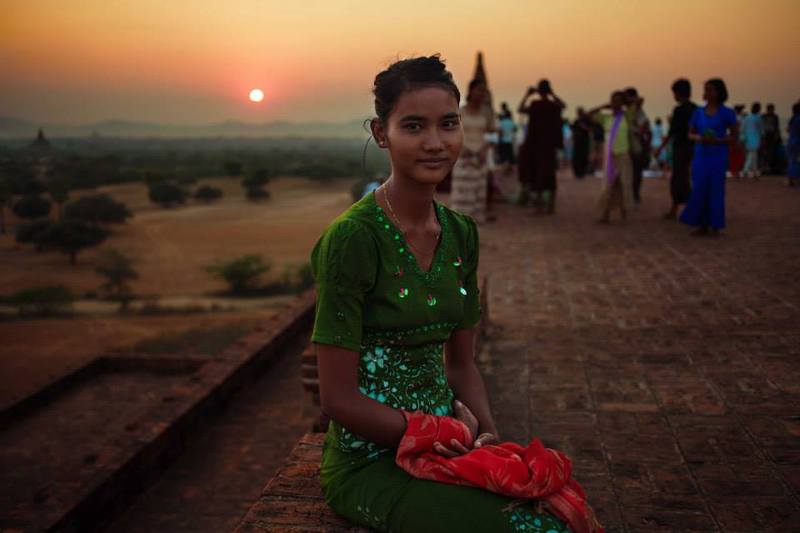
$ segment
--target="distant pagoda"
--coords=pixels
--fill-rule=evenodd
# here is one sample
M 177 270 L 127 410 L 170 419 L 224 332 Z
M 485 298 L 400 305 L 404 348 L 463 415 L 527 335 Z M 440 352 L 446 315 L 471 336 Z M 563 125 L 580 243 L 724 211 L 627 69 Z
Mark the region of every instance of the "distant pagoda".
M 35 140 L 30 143 L 29 148 L 46 151 L 51 149 L 52 147 L 51 143 L 47 140 L 41 128 L 39 128 L 37 136 Z

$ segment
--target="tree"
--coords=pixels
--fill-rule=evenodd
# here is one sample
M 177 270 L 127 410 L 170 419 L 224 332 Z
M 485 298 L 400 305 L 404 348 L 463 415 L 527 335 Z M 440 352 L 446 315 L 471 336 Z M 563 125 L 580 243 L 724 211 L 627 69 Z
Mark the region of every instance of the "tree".
M 20 218 L 28 219 L 32 220 L 44 217 L 49 214 L 51 207 L 51 202 L 48 200 L 37 195 L 25 195 L 14 204 L 13 209 L 14 214 Z
M 15 237 L 16 241 L 23 244 L 32 243 L 36 244 L 37 251 L 41 251 L 43 248 L 43 235 L 49 232 L 54 222 L 48 219 L 42 219 L 23 224 L 16 225 Z
M 194 198 L 202 201 L 209 202 L 219 199 L 223 196 L 222 190 L 216 187 L 206 185 L 200 187 L 196 190 L 194 194 Z
M 64 218 L 53 224 L 49 228 L 36 236 L 36 243 L 44 247 L 56 249 L 69 256 L 71 265 L 76 264 L 76 258 L 79 251 L 85 248 L 98 245 L 108 237 L 109 231 L 102 227 L 87 223 L 81 220 L 68 218 Z
M 9 179 L 5 175 L 0 175 L 0 234 L 6 234 L 5 217 L 5 209 L 12 197 L 12 185 Z
M 186 194 L 182 188 L 175 184 L 166 182 L 151 185 L 149 189 L 149 196 L 150 200 L 166 208 L 171 207 L 176 204 L 183 204 L 186 198 Z
M 112 299 L 119 301 L 120 305 L 120 311 L 124 311 L 133 297 L 128 282 L 133 280 L 138 279 L 139 275 L 133 267 L 133 263 L 132 259 L 116 249 L 111 248 L 105 251 L 98 259 L 98 264 L 95 271 L 107 279 L 102 287 L 108 292 Z
M 242 184 L 246 191 L 247 198 L 251 200 L 257 200 L 269 198 L 270 196 L 269 192 L 264 189 L 265 185 L 269 183 L 272 174 L 265 168 L 259 168 L 242 179 Z
M 88 223 L 97 224 L 122 224 L 133 215 L 126 205 L 115 200 L 107 194 L 94 194 L 96 195 L 85 196 L 66 205 L 64 211 L 64 216 L 69 218 L 81 220 Z
M 58 218 L 61 218 L 63 211 L 63 204 L 69 199 L 70 185 L 70 181 L 59 174 L 48 179 L 47 188 L 52 199 L 58 206 Z
M 222 278 L 229 284 L 231 292 L 238 294 L 246 293 L 256 288 L 260 276 L 271 269 L 271 263 L 265 263 L 259 255 L 246 255 L 236 259 L 225 262 L 206 268 L 207 272 Z
M 268 184 L 271 178 L 271 174 L 266 168 L 259 168 L 252 172 L 242 179 L 242 186 L 247 189 L 252 188 L 261 188 Z
M 237 161 L 226 161 L 223 166 L 224 171 L 226 176 L 238 176 L 242 175 L 243 171 L 243 167 L 241 163 Z

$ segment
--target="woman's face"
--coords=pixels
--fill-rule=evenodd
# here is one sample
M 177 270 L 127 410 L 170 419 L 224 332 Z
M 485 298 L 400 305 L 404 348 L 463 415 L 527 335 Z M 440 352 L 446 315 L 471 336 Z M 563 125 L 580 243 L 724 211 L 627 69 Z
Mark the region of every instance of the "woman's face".
M 399 97 L 383 128 L 377 121 L 373 123 L 373 132 L 377 138 L 389 151 L 393 174 L 398 174 L 423 184 L 436 184 L 444 180 L 451 170 L 459 156 L 463 142 L 463 132 L 459 115 L 459 104 L 452 92 L 440 87 L 428 87 L 405 92 Z
M 704 86 L 704 100 L 709 103 L 713 102 L 714 103 L 718 102 L 719 96 L 715 85 L 707 82 Z
M 486 87 L 482 82 L 473 87 L 468 96 L 468 102 L 473 105 L 478 106 L 482 105 L 487 95 L 487 91 Z

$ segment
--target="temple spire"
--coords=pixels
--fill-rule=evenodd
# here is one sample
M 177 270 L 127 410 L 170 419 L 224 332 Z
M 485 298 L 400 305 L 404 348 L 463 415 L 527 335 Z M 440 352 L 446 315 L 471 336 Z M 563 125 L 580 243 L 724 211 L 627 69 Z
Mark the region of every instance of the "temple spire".
M 38 133 L 36 139 L 32 141 L 30 146 L 33 148 L 44 149 L 50 148 L 51 146 L 50 142 L 46 138 L 42 128 L 39 128 Z
M 483 54 L 479 51 L 477 54 L 477 59 L 476 66 L 474 74 L 472 78 L 474 80 L 479 80 L 483 82 L 488 86 L 488 82 L 485 71 L 483 60 Z

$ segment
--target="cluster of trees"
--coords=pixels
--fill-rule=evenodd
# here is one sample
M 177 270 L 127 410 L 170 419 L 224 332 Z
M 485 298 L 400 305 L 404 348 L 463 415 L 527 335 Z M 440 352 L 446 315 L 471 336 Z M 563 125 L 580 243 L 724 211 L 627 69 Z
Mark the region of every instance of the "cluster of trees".
M 239 296 L 263 296 L 299 292 L 311 286 L 315 282 L 309 264 L 287 267 L 278 279 L 266 284 L 262 284 L 262 276 L 272 270 L 272 263 L 255 254 L 249 254 L 234 259 L 221 262 L 205 268 L 207 272 L 225 281 L 229 285 L 229 294 Z
M 17 217 L 26 221 L 16 226 L 16 240 L 20 243 L 29 243 L 35 245 L 37 251 L 52 250 L 60 251 L 68 256 L 72 265 L 76 263 L 77 255 L 81 250 L 102 243 L 110 233 L 109 225 L 122 224 L 133 215 L 126 206 L 105 194 L 88 195 L 68 203 L 70 194 L 69 181 L 55 174 L 44 183 L 37 179 L 31 179 L 24 187 L 22 196 L 12 202 L 12 210 Z M 0 176 L 0 220 L 4 219 L 5 206 L 13 200 L 13 187 L 7 178 Z M 53 202 L 57 203 L 57 213 L 55 218 L 49 218 Z M 5 232 L 4 222 L 1 230 Z
M 227 176 L 239 176 L 245 174 L 245 169 L 270 168 L 271 175 L 300 176 L 323 180 L 369 175 L 386 170 L 387 162 L 383 152 L 370 145 L 362 167 L 363 142 L 358 140 L 285 138 L 281 139 L 85 139 L 60 140 L 47 156 L 52 174 L 66 177 L 71 190 L 93 188 L 104 185 L 142 181 L 148 171 L 167 176 L 180 184 L 198 177 L 219 176 L 222 169 Z M 0 144 L 0 169 L 13 178 L 14 195 L 23 194 L 21 189 L 35 171 L 36 159 L 22 146 L 15 148 L 10 145 Z
M 300 292 L 311 286 L 314 281 L 309 263 L 286 267 L 281 276 L 268 283 L 262 283 L 262 277 L 272 270 L 272 263 L 258 255 L 244 255 L 205 268 L 207 272 L 225 281 L 229 287 L 228 294 L 232 296 L 267 296 Z M 95 271 L 105 280 L 101 286 L 109 300 L 119 302 L 119 312 L 125 312 L 134 298 L 130 282 L 139 278 L 132 259 L 117 249 L 111 248 L 105 250 L 97 257 Z M 50 316 L 64 314 L 70 312 L 76 296 L 69 288 L 61 285 L 28 288 L 0 298 L 0 302 L 15 307 L 20 315 Z
M 20 290 L 10 295 L 0 298 L 3 303 L 16 308 L 19 315 L 49 316 L 69 313 L 76 298 L 75 293 L 64 285 L 45 285 L 47 286 L 32 287 Z M 118 302 L 120 311 L 125 311 L 133 298 L 133 294 L 129 282 L 139 277 L 138 272 L 134 269 L 132 259 L 116 249 L 111 248 L 104 251 L 98 256 L 95 271 L 105 279 L 101 287 L 106 293 L 108 299 Z

